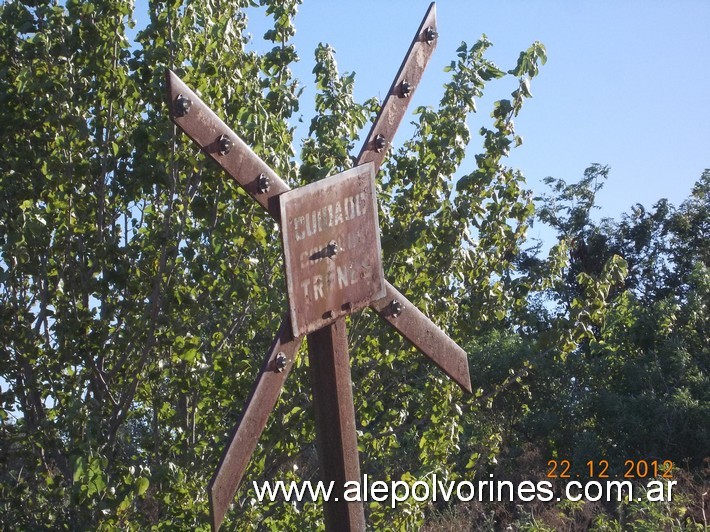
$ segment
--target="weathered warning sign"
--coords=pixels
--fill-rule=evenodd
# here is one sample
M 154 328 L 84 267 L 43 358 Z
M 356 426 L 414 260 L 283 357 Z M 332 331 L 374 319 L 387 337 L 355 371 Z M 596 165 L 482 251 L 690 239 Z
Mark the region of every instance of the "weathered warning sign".
M 294 337 L 317 330 L 343 316 L 364 307 L 385 295 L 385 283 L 381 259 L 379 229 L 373 163 L 368 163 L 300 188 L 286 192 L 280 196 L 282 232 L 290 313 Z
M 308 352 L 312 384 L 316 434 L 322 482 L 342 487 L 361 478 L 345 322 L 341 317 L 367 304 L 470 394 L 472 390 L 466 352 L 433 323 L 395 287 L 383 279 L 374 180 L 437 42 L 436 13 L 433 2 L 427 11 L 356 160 L 358 167 L 292 192 L 286 183 L 172 71 L 166 72 L 171 119 L 264 209 L 281 223 L 284 248 L 290 309 L 267 353 L 239 421 L 209 485 L 210 519 L 214 531 L 218 530 L 247 469 L 247 465 L 292 368 L 304 333 L 308 333 Z M 363 501 L 346 502 L 338 495 L 323 503 L 325 530 L 355 532 L 366 530 Z

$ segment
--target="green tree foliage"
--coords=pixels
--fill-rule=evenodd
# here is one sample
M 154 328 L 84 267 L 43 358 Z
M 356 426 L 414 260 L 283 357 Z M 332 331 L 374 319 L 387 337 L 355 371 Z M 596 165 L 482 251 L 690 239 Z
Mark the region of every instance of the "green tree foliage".
M 268 244 L 272 225 L 170 126 L 163 101 L 165 68 L 176 67 L 206 98 L 242 125 L 241 134 L 286 178 L 295 174 L 288 117 L 296 107 L 296 86 L 288 73 L 290 19 L 283 7 L 273 8 L 275 49 L 262 56 L 245 52 L 243 4 L 211 2 L 149 4 L 149 22 L 132 50 L 125 36 L 132 12 L 131 2 L 75 2 L 60 6 L 52 2 L 8 2 L 2 6 L 2 137 L 8 148 L 2 161 L 3 402 L 4 424 L 3 519 L 15 526 L 89 528 L 167 523 L 182 529 L 205 525 L 205 488 L 225 433 L 239 411 L 281 303 L 266 296 L 267 287 L 280 282 L 279 252 Z
M 467 417 L 463 426 L 473 434 L 469 466 L 491 471 L 485 452 L 498 454 L 497 474 L 522 480 L 535 473 L 544 478 L 547 459 L 570 460 L 574 472 L 588 476 L 588 461 L 608 460 L 611 474 L 623 474 L 626 460 L 668 460 L 691 473 L 700 487 L 678 494 L 675 506 L 623 504 L 609 513 L 599 509 L 594 525 L 600 529 L 632 521 L 639 527 L 657 528 L 661 522 L 675 529 L 702 529 L 703 511 L 702 478 L 706 471 L 710 418 L 710 379 L 708 375 L 709 248 L 707 244 L 710 170 L 704 172 L 687 199 L 677 208 L 662 199 L 650 211 L 637 204 L 619 220 L 594 221 L 595 197 L 610 172 L 607 166 L 591 165 L 580 182 L 572 184 L 550 178 L 551 194 L 539 197 L 535 220 L 548 224 L 558 232 L 558 245 L 570 250 L 556 276 L 536 285 L 523 312 L 516 316 L 517 329 L 492 331 L 479 336 L 468 351 L 479 363 L 479 374 L 473 374 L 489 414 L 489 424 Z M 547 260 L 540 259 L 539 249 L 525 250 L 517 257 L 522 280 L 539 277 L 561 265 L 554 246 Z M 501 445 L 500 454 L 493 447 L 479 444 L 485 435 Z M 574 512 L 562 506 L 559 514 L 574 522 Z M 530 518 L 515 509 L 518 527 Z
M 2 39 L 2 137 L 5 145 L 0 190 L 2 223 L 2 426 L 3 470 L 0 484 L 3 522 L 26 527 L 205 527 L 207 511 L 205 489 L 227 435 L 236 420 L 284 305 L 280 251 L 271 221 L 170 125 L 163 100 L 165 68 L 175 69 L 285 179 L 296 186 L 349 167 L 359 131 L 375 116 L 378 101 L 354 102 L 354 74 L 339 74 L 331 47 L 320 45 L 315 52 L 316 115 L 296 160 L 291 120 L 301 91 L 288 66 L 298 57 L 290 41 L 298 2 L 260 2 L 274 23 L 264 36 L 274 47 L 263 54 L 248 51 L 245 10 L 252 2 L 149 2 L 149 21 L 131 45 L 126 36 L 133 15 L 131 1 L 73 1 L 60 5 L 49 1 L 4 3 L 0 12 Z M 490 43 L 484 38 L 471 48 L 463 43 L 449 69 L 451 78 L 437 107 L 419 109 L 416 134 L 392 155 L 379 178 L 387 275 L 430 315 L 458 337 L 465 337 L 477 321 L 505 313 L 507 277 L 533 207 L 519 173 L 502 166 L 502 159 L 519 140 L 512 127 L 545 51 L 536 43 L 509 74 L 517 82 L 511 99 L 496 103 L 492 127 L 481 129 L 485 146 L 474 171 L 456 182 L 471 135 L 465 122 L 487 82 L 506 75 L 484 57 Z M 371 315 L 354 317 L 350 334 L 364 470 L 381 478 L 424 476 L 434 470 L 448 471 L 457 458 L 460 433 L 459 391 Z M 307 371 L 295 371 L 248 471 L 248 479 L 311 478 L 316 468 Z M 314 505 L 251 505 L 247 488 L 240 492 L 234 526 L 319 522 L 320 510 Z M 392 510 L 369 507 L 373 524 L 392 521 Z M 421 521 L 423 506 L 398 515 L 402 525 Z
M 593 221 L 594 199 L 610 169 L 593 164 L 579 183 L 568 185 L 564 181 L 550 179 L 552 194 L 541 197 L 537 217 L 557 230 L 559 241 L 569 247 L 569 260 L 558 281 L 532 296 L 516 334 L 497 332 L 478 341 L 475 348 L 487 362 L 483 382 L 510 382 L 510 376 L 522 372 L 527 378 L 520 382 L 520 394 L 498 396 L 492 409 L 506 428 L 507 452 L 513 456 L 531 442 L 545 455 L 569 458 L 583 471 L 587 460 L 607 459 L 619 469 L 627 459 L 663 458 L 699 472 L 706 457 L 710 423 L 710 380 L 708 376 L 708 243 L 702 236 L 708 233 L 708 187 L 709 171 L 704 172 L 688 199 L 677 209 L 662 199 L 649 212 L 638 204 L 620 220 Z M 537 276 L 549 266 L 535 251 L 522 253 L 518 261 L 523 272 Z M 550 350 L 543 347 L 550 337 L 557 337 Z M 572 341 L 567 351 L 562 341 L 567 334 Z
M 164 101 L 164 72 L 171 67 L 293 187 L 350 167 L 359 132 L 374 118 L 380 104 L 374 99 L 359 103 L 353 98 L 354 74 L 338 72 L 334 50 L 323 43 L 315 49 L 313 80 L 294 80 L 289 66 L 299 58 L 291 41 L 298 1 L 149 1 L 147 23 L 130 43 L 132 1 L 118 0 L 4 2 L 0 8 L 0 134 L 4 146 L 0 172 L 0 528 L 195 529 L 208 527 L 206 487 L 286 306 L 281 254 L 273 221 L 171 125 Z M 649 437 L 665 452 L 673 442 L 679 455 L 696 459 L 705 434 L 692 428 L 707 421 L 707 271 L 708 174 L 684 206 L 636 212 L 616 226 L 594 225 L 589 218 L 599 166 L 578 185 L 557 184 L 554 196 L 542 204 L 538 217 L 559 230 L 560 240 L 545 257 L 525 249 L 525 235 L 536 209 L 521 174 L 503 163 L 510 150 L 522 142 L 513 123 L 531 93 L 530 82 L 546 59 L 543 46 L 535 42 L 507 73 L 485 58 L 491 43 L 485 38 L 457 49 L 439 105 L 415 109 L 415 132 L 389 155 L 377 179 L 386 277 L 469 350 L 477 393 L 470 399 L 373 314 L 364 311 L 348 320 L 362 471 L 378 479 L 422 480 L 433 473 L 452 479 L 490 469 L 497 455 L 544 434 L 550 450 L 573 449 L 577 433 L 589 432 L 596 449 L 607 449 L 611 438 L 630 447 Z M 306 357 L 300 356 L 247 471 L 247 480 L 316 479 L 317 466 Z M 255 504 L 250 486 L 243 486 L 225 524 L 231 528 L 304 529 L 323 523 L 316 504 Z M 464 157 L 473 136 L 467 123 L 490 80 L 513 93 L 495 103 L 490 122 L 479 129 L 483 149 L 471 162 Z M 395 510 L 373 503 L 366 508 L 371 526 L 417 527 L 425 517 L 426 504 L 411 501 Z M 306 140 L 294 140 L 294 120 L 303 83 L 316 83 L 315 111 Z M 249 52 L 246 9 L 260 7 L 272 25 L 263 38 L 274 46 L 264 53 Z M 647 417 L 632 438 L 623 427 L 643 409 Z M 582 244 L 598 246 L 592 262 L 581 260 Z
M 594 205 L 594 194 L 602 185 L 608 169 L 593 165 L 579 184 L 568 186 L 558 180 L 554 185 L 561 199 L 572 202 L 565 207 L 551 200 L 540 212 L 547 219 L 554 218 L 560 233 L 572 238 L 571 262 L 565 301 L 576 298 L 585 280 L 603 270 L 618 255 L 629 265 L 625 276 L 613 279 L 609 301 L 604 314 L 578 352 L 571 375 L 575 377 L 574 401 L 578 406 L 591 447 L 584 451 L 590 456 L 614 456 L 630 458 L 665 457 L 679 463 L 691 463 L 698 467 L 706 457 L 710 423 L 710 381 L 708 377 L 708 273 L 710 250 L 707 240 L 710 202 L 709 187 L 710 171 L 705 171 L 695 186 L 689 199 L 677 209 L 662 199 L 649 212 L 638 204 L 619 222 L 604 220 L 597 224 L 590 219 L 590 210 Z

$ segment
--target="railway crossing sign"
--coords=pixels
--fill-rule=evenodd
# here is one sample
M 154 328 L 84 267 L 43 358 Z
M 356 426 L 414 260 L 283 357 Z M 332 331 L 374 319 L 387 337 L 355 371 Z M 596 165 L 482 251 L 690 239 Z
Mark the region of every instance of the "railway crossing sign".
M 384 279 L 381 255 L 375 177 L 437 42 L 435 5 L 430 4 L 353 168 L 292 191 L 172 70 L 166 74 L 170 118 L 184 132 L 280 224 L 286 269 L 289 309 L 264 360 L 239 421 L 209 487 L 211 525 L 217 531 L 238 488 L 250 458 L 274 408 L 304 334 L 307 338 L 321 475 L 323 482 L 333 481 L 335 499 L 324 503 L 326 530 L 360 531 L 366 529 L 363 502 L 346 502 L 341 495 L 347 481 L 360 481 L 360 473 L 345 318 L 368 305 L 465 390 L 471 392 L 467 353 Z
M 282 234 L 291 322 L 294 336 L 315 331 L 343 316 L 365 307 L 372 301 L 385 296 L 385 282 L 382 266 L 375 186 L 374 164 L 368 163 L 280 195 Z

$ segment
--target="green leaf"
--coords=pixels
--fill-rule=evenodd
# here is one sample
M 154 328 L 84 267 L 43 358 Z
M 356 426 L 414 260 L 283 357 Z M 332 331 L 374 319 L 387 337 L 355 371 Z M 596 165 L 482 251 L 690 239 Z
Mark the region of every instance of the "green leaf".
M 80 456 L 75 459 L 74 464 L 73 478 L 73 482 L 78 482 L 84 474 L 85 460 L 83 456 Z
M 195 360 L 198 354 L 198 348 L 190 348 L 181 353 L 179 356 L 180 359 L 188 363 L 193 363 Z
M 134 487 L 135 491 L 138 496 L 141 496 L 145 494 L 149 487 L 150 483 L 149 479 L 144 477 L 140 477 L 135 481 Z

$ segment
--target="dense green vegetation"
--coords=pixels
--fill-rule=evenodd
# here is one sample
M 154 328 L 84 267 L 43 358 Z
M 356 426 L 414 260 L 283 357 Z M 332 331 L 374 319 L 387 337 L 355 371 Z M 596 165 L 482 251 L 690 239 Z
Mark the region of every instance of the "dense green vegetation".
M 274 48 L 263 55 L 246 50 L 247 0 L 149 2 L 150 20 L 132 44 L 126 38 L 133 3 L 125 0 L 49 2 L 5 1 L 0 8 L 0 338 L 0 529 L 205 529 L 208 525 L 206 487 L 285 307 L 281 253 L 272 220 L 170 125 L 164 100 L 164 69 L 173 67 L 293 188 L 349 167 L 359 132 L 376 114 L 378 101 L 356 102 L 353 97 L 354 74 L 339 74 L 331 47 L 322 44 L 315 52 L 314 80 L 294 80 L 288 66 L 297 58 L 292 20 L 299 1 L 260 0 L 274 26 L 265 36 Z M 467 397 L 369 310 L 349 320 L 362 470 L 377 479 L 471 479 L 490 474 L 513 479 L 544 478 L 550 459 L 569 459 L 576 469 L 603 458 L 619 469 L 627 459 L 672 460 L 683 483 L 673 504 L 626 502 L 613 507 L 581 504 L 432 506 L 412 501 L 395 509 L 373 503 L 366 510 L 374 528 L 505 526 L 537 528 L 591 524 L 604 531 L 628 526 L 701 528 L 703 521 L 702 481 L 710 438 L 709 324 L 710 276 L 710 171 L 705 171 L 683 205 L 635 206 L 622 220 L 593 221 L 594 197 L 608 175 L 608 168 L 593 164 L 577 184 L 550 179 L 550 193 L 534 200 L 521 173 L 505 165 L 505 156 L 522 141 L 513 129 L 546 53 L 536 42 L 504 71 L 485 58 L 490 41 L 460 46 L 438 105 L 415 110 L 416 132 L 391 153 L 378 177 L 385 276 L 468 350 L 475 395 Z M 247 472 L 247 480 L 318 478 L 306 357 L 300 357 Z M 311 529 L 323 519 L 317 505 L 253 504 L 249 486 L 243 486 L 225 524 L 232 529 Z M 466 123 L 489 81 L 502 78 L 512 93 L 496 102 L 489 119 L 477 117 L 484 148 L 472 161 L 463 157 L 472 135 Z M 317 94 L 309 136 L 302 141 L 293 138 L 301 84 L 316 82 Z M 532 223 L 552 226 L 558 239 L 545 254 L 525 237 Z

